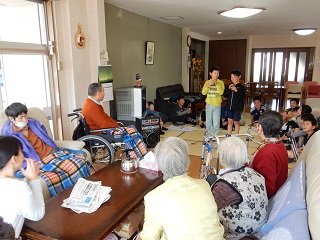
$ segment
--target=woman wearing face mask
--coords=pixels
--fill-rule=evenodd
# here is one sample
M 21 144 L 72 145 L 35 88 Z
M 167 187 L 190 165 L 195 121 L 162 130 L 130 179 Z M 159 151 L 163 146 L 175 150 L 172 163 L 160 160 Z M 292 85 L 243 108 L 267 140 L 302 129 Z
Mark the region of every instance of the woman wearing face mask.
M 48 186 L 51 196 L 54 196 L 61 191 L 70 187 L 77 182 L 77 179 L 81 177 L 85 177 L 89 176 L 89 171 L 87 168 L 85 161 L 85 154 L 81 151 L 75 151 L 68 149 L 59 149 L 58 147 L 48 134 L 42 123 L 37 120 L 32 118 L 28 118 L 27 114 L 28 110 L 26 106 L 20 103 L 14 103 L 4 109 L 9 121 L 3 126 L 2 135 L 13 136 L 19 139 L 22 145 L 22 151 L 24 156 L 35 160 L 36 161 L 41 161 L 41 172 L 40 176 L 45 180 Z M 63 160 L 65 164 L 60 164 Z
M 4 222 L 11 224 L 14 229 L 16 238 L 19 237 L 25 218 L 35 221 L 39 220 L 44 216 L 45 210 L 45 206 L 41 189 L 41 184 L 38 177 L 39 171 L 39 167 L 30 159 L 25 159 L 26 169 L 22 168 L 24 157 L 20 147 L 22 147 L 20 141 L 14 137 L 2 136 L 0 138 L 0 187 L 1 191 L 0 206 L 0 216 L 3 218 Z M 20 169 L 25 177 L 26 181 L 17 180 L 14 176 L 15 172 Z

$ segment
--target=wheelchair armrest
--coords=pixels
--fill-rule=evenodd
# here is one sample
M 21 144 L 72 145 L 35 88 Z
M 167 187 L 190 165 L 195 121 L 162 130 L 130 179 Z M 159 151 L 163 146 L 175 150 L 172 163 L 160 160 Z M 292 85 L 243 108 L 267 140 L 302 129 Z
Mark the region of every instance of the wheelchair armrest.
M 57 147 L 66 148 L 77 150 L 82 150 L 85 145 L 86 144 L 82 141 L 65 140 L 58 140 L 54 142 L 59 146 Z
M 123 123 L 121 122 L 117 122 L 120 127 L 125 127 Z
M 94 134 L 101 133 L 101 134 L 106 131 L 112 129 L 116 130 L 122 127 L 124 127 L 124 124 L 120 122 L 116 122 L 119 124 L 119 128 L 105 128 L 93 130 L 90 130 L 90 134 Z

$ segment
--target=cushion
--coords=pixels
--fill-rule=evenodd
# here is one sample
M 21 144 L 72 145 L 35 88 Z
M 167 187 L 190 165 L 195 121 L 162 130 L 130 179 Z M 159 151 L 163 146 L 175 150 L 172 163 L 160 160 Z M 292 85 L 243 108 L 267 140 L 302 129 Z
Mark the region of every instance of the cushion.
M 306 209 L 301 209 L 303 210 L 296 210 L 292 212 L 284 218 L 274 225 L 273 229 L 260 239 L 264 240 L 277 240 L 281 239 L 290 240 L 308 240 L 310 239 L 307 220 L 307 214 L 308 214 Z
M 263 225 L 260 231 L 261 235 L 272 234 L 269 232 L 277 231 L 281 231 L 278 229 L 284 229 L 291 234 L 298 231 L 308 233 L 307 214 L 303 214 L 299 212 L 306 211 L 306 207 L 305 194 L 306 190 L 305 171 L 305 161 L 299 161 L 289 177 L 282 187 L 281 187 L 273 198 L 269 200 L 269 217 L 267 223 Z M 302 215 L 306 218 L 299 217 L 299 221 L 288 221 L 296 215 Z M 301 211 L 296 213 L 295 211 Z M 298 239 L 303 239 L 299 237 Z

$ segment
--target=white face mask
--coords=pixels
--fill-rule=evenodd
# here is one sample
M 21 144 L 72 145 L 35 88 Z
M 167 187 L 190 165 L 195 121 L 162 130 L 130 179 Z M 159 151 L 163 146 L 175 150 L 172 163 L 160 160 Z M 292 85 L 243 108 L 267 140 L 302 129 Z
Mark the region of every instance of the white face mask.
M 14 121 L 15 126 L 21 129 L 27 126 L 28 122 L 28 121 L 29 120 L 20 122 Z

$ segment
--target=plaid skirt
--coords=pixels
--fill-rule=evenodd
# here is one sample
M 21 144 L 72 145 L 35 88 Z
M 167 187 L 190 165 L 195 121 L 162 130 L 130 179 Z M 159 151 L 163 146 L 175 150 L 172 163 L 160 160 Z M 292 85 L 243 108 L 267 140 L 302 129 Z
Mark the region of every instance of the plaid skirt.
M 72 187 L 76 183 L 79 178 L 87 178 L 90 174 L 89 168 L 87 167 L 85 159 L 86 157 L 86 153 L 80 150 L 73 150 L 64 148 L 58 150 L 54 153 L 50 154 L 42 160 L 42 165 L 40 171 L 40 177 L 43 178 L 48 186 L 49 190 L 51 196 L 56 196 L 60 192 L 66 189 Z

